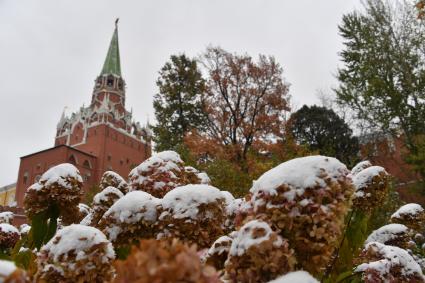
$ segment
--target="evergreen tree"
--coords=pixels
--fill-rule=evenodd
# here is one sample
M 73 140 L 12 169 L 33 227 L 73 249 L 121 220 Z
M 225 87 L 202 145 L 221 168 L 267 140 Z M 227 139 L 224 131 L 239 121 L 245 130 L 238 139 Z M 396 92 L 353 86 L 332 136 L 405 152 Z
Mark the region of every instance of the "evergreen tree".
M 308 146 L 311 151 L 318 151 L 321 155 L 333 156 L 348 165 L 353 165 L 357 160 L 357 154 L 359 151 L 359 145 L 358 138 L 354 136 L 352 131 L 346 123 L 333 110 L 317 106 L 308 106 L 304 105 L 301 109 L 291 115 L 289 122 L 289 129 L 298 144 Z
M 172 149 L 177 151 L 182 144 L 183 140 L 186 133 L 193 129 L 197 129 L 202 126 L 203 114 L 200 95 L 201 96 L 204 90 L 205 86 L 204 80 L 201 73 L 198 69 L 196 61 L 187 57 L 185 54 L 179 55 L 172 55 L 170 59 L 159 72 L 160 76 L 157 81 L 157 85 L 159 89 L 159 93 L 155 95 L 153 104 L 157 123 L 153 128 L 155 145 L 157 151 Z

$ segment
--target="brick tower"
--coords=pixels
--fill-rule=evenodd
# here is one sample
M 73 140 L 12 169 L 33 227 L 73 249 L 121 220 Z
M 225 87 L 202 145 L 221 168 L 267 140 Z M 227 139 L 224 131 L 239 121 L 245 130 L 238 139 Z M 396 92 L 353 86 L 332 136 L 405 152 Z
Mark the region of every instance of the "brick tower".
M 58 124 L 54 147 L 25 156 L 21 157 L 21 161 L 17 181 L 16 198 L 18 207 L 22 207 L 25 192 L 28 187 L 39 179 L 43 173 L 51 167 L 66 162 L 74 164 L 79 170 L 84 180 L 85 191 L 99 183 L 102 174 L 108 170 L 112 170 L 126 178 L 131 169 L 149 157 L 151 153 L 150 135 L 148 126 L 142 127 L 139 122 L 134 122 L 132 118 L 132 112 L 127 111 L 125 107 L 125 91 L 126 85 L 121 73 L 117 20 L 115 28 L 101 73 L 96 79 L 90 105 L 86 107 L 81 107 L 79 111 L 67 116 L 63 113 Z

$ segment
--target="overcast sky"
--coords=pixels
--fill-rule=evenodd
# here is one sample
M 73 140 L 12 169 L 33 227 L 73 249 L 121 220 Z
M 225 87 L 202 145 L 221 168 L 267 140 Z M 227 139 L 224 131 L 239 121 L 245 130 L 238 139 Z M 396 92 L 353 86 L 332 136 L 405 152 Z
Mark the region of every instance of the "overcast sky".
M 72 0 L 64 1 L 54 0 L 46 1 L 0 0 L 0 95 L 1 99 L 0 124 L 0 186 L 15 182 L 19 166 L 19 157 L 53 146 L 57 122 L 65 106 L 74 111 L 84 104 L 89 105 L 94 80 L 101 69 L 113 31 L 115 18 L 120 17 L 119 30 L 122 72 L 127 84 L 127 109 L 133 108 L 134 117 L 144 124 L 148 116 L 153 120 L 152 99 L 157 90 L 155 83 L 159 70 L 171 54 L 184 52 L 190 56 L 198 56 L 209 44 L 218 45 L 229 51 L 249 54 L 256 57 L 259 53 L 275 56 L 284 69 L 284 77 L 291 84 L 290 93 L 296 106 L 317 103 L 316 91 L 336 85 L 334 76 L 338 63 L 338 53 L 343 46 L 337 28 L 343 14 L 360 6 L 360 0 L 267 0 L 249 1 L 219 0 L 98 1 Z

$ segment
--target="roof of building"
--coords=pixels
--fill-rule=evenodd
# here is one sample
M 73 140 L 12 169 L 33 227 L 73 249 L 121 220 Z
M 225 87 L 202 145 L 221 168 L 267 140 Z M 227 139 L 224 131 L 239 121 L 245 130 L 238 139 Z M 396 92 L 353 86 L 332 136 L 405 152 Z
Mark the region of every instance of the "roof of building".
M 66 147 L 67 148 L 81 153 L 87 155 L 91 157 L 97 158 L 98 157 L 94 155 L 86 152 L 67 145 L 62 144 L 54 147 L 43 150 L 30 154 L 20 157 L 21 159 L 24 158 L 31 156 L 48 151 L 62 147 Z
M 14 184 L 5 185 L 7 186 L 0 187 L 0 192 L 8 191 L 11 190 L 16 189 L 16 183 L 12 183 Z
M 120 55 L 119 53 L 118 32 L 118 28 L 117 24 L 118 20 L 117 18 L 115 25 L 115 28 L 110 44 L 108 51 L 102 70 L 101 75 L 106 75 L 110 74 L 119 76 L 121 77 Z

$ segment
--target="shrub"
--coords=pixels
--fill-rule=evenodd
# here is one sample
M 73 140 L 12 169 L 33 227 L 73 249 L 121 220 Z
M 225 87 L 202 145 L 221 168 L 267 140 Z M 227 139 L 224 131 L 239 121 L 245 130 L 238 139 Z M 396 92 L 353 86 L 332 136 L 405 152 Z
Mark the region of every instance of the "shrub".
M 287 241 L 282 238 L 275 232 L 273 232 L 269 225 L 265 222 L 254 220 L 244 225 L 237 233 L 231 245 L 227 261 L 225 263 L 225 273 L 224 277 L 227 282 L 266 282 L 290 271 L 293 270 L 296 260 L 293 254 L 293 250 L 290 249 Z
M 126 181 L 118 174 L 112 171 L 106 171 L 102 176 L 99 187 L 102 191 L 108 187 L 112 187 L 116 188 L 122 192 L 122 194 L 126 194 L 129 190 L 129 187 Z
M 133 247 L 129 256 L 125 261 L 118 260 L 114 263 L 117 273 L 114 283 L 124 283 L 128 282 L 147 283 L 155 282 L 156 283 L 177 283 L 181 282 L 194 283 L 216 283 L 221 282 L 212 267 L 202 265 L 196 251 L 195 245 L 190 247 L 176 240 L 168 241 L 161 241 L 150 239 L 152 240 L 142 240 L 139 246 Z
M 107 282 L 113 278 L 114 270 L 111 266 L 114 259 L 115 255 L 112 245 L 106 238 L 102 232 L 95 228 L 77 224 L 73 224 L 58 231 L 54 237 L 45 245 L 41 249 L 37 257 L 38 269 L 34 279 L 38 282 Z
M 145 192 L 139 191 L 133 191 L 125 195 L 112 205 L 103 216 L 99 222 L 99 227 L 105 234 L 110 241 L 114 243 L 115 246 L 120 246 L 130 244 L 140 239 L 147 238 L 153 238 L 156 234 L 156 225 L 160 204 L 160 200 Z
M 388 246 L 377 242 L 371 242 L 366 245 L 361 254 L 359 262 L 364 262 L 356 267 L 355 272 L 362 274 L 362 278 L 365 283 L 386 282 L 401 282 L 420 283 L 424 282 L 425 278 L 419 265 L 408 252 L 400 248 L 392 246 Z
M 224 268 L 224 264 L 228 256 L 233 239 L 228 236 L 222 236 L 216 240 L 212 245 L 210 249 L 208 250 L 203 259 L 204 262 L 214 267 L 218 270 L 223 270 Z
M 0 226 L 0 250 L 4 252 L 4 253 L 8 253 L 15 245 L 19 240 L 20 238 L 20 233 L 18 229 L 11 225 L 6 223 L 1 223 Z
M 254 184 L 251 190 L 252 196 L 251 200 L 253 209 L 253 216 L 258 219 L 262 219 L 266 221 L 284 238 L 288 239 L 290 246 L 295 250 L 295 254 L 298 261 L 299 267 L 313 274 L 319 274 L 324 271 L 340 241 L 344 227 L 344 219 L 349 208 L 353 189 L 346 166 L 334 158 L 322 156 L 311 156 L 287 161 L 263 174 Z
M 6 212 L 1 212 L 0 215 L 0 223 L 3 223 L 12 224 L 12 222 L 14 218 L 14 213 L 9 211 L 4 211 Z
M 224 234 L 223 229 L 226 217 L 225 206 L 225 198 L 221 191 L 214 187 L 206 185 L 186 185 L 175 189 L 167 193 L 162 200 L 162 207 L 163 211 L 159 218 L 159 222 L 162 232 L 160 237 L 174 237 L 191 244 L 197 244 L 199 248 L 208 248 L 219 237 Z
M 377 166 L 371 166 L 361 171 L 353 177 L 353 183 L 355 187 L 355 191 L 353 203 L 355 208 L 370 213 L 379 205 L 383 203 L 385 199 L 388 194 L 389 188 L 390 177 L 383 167 Z
M 411 203 L 403 206 L 398 209 L 391 217 L 391 222 L 403 224 L 412 229 L 419 232 L 423 231 L 425 226 L 425 211 L 420 204 Z
M 25 195 L 24 204 L 26 213 L 29 218 L 41 213 L 56 214 L 60 215 L 64 225 L 78 222 L 79 213 L 78 206 L 82 193 L 82 179 L 77 168 L 71 164 L 65 163 L 51 168 L 42 175 L 38 183 L 36 183 L 29 187 Z
M 104 189 L 100 192 L 94 196 L 92 205 L 93 211 L 89 214 L 86 217 L 82 222 L 82 224 L 92 226 L 97 226 L 99 221 L 107 210 L 118 200 L 124 196 L 122 192 L 116 188 L 109 186 Z

